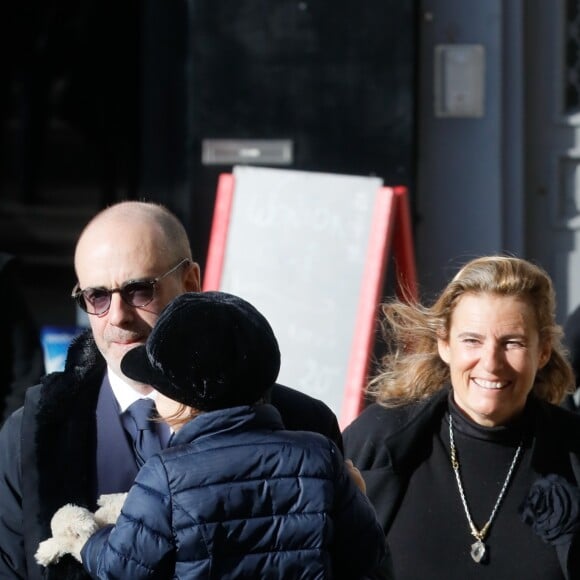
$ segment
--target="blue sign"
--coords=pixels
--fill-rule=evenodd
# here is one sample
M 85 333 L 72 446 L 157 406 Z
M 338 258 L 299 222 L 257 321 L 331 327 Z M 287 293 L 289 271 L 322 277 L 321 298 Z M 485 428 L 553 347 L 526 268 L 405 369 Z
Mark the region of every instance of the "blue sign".
M 83 329 L 75 326 L 43 326 L 41 329 L 41 341 L 44 353 L 45 368 L 47 373 L 63 370 L 66 359 L 67 351 L 72 339 L 78 335 Z

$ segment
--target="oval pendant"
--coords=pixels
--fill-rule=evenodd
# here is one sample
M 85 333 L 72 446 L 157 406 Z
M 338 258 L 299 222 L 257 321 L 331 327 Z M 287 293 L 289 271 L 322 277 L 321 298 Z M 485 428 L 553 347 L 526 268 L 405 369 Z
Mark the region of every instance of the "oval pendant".
M 476 563 L 480 563 L 484 556 L 486 551 L 485 545 L 480 539 L 471 545 L 471 557 Z

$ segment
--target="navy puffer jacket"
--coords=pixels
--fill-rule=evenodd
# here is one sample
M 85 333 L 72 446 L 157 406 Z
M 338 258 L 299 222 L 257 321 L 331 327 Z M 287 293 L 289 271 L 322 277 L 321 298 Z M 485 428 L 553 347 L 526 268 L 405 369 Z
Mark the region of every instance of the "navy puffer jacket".
M 255 407 L 244 406 L 202 414 L 184 426 L 175 437 L 171 447 L 148 461 L 140 472 L 128 496 L 116 526 L 103 529 L 91 538 L 82 551 L 83 564 L 92 575 L 99 578 L 145 578 L 286 579 L 362 578 L 378 565 L 386 550 L 383 532 L 366 497 L 357 489 L 344 466 L 342 455 L 330 440 L 315 433 L 284 431 L 279 412 L 269 404 Z

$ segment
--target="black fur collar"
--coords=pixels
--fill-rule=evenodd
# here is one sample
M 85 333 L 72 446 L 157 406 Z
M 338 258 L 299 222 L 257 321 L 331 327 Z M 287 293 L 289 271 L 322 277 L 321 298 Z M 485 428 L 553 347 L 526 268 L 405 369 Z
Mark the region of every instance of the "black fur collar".
M 41 388 L 30 393 L 23 417 L 23 473 L 29 473 L 23 480 L 24 514 L 28 537 L 27 546 L 29 566 L 33 566 L 33 554 L 40 540 L 50 537 L 50 520 L 55 511 L 67 502 L 88 507 L 92 511 L 96 506 L 95 462 L 96 446 L 96 430 L 95 413 L 98 395 L 106 367 L 106 363 L 97 348 L 90 331 L 85 331 L 72 342 L 68 352 L 64 371 L 52 373 L 43 378 Z M 45 570 L 44 578 L 75 580 L 89 578 L 80 565 L 70 557 L 65 557 L 58 564 L 50 566 Z M 35 578 L 38 570 L 36 566 L 34 572 L 30 572 L 30 578 Z
M 94 339 L 90 330 L 86 330 L 73 340 L 68 351 L 64 371 L 51 373 L 43 378 L 37 418 L 39 425 L 49 424 L 68 416 L 74 409 L 78 403 L 78 397 L 95 396 L 93 389 L 87 389 L 87 383 L 93 385 L 101 382 L 106 367 L 106 363 L 96 346 Z

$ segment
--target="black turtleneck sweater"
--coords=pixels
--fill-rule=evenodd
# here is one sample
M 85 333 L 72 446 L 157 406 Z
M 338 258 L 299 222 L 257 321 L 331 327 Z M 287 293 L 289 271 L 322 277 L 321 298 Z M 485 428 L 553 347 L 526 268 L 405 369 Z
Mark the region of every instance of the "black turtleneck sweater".
M 472 537 L 450 460 L 449 415 L 446 414 L 439 431 L 434 434 L 431 453 L 412 475 L 402 503 L 387 537 L 393 560 L 396 580 L 438 579 L 453 580 L 491 579 L 496 580 L 562 580 L 564 577 L 554 548 L 542 542 L 527 525 L 522 522 L 518 509 L 532 484 L 540 475 L 531 469 L 531 439 L 528 414 L 510 426 L 486 428 L 472 422 L 463 415 L 450 397 L 448 406 L 453 417 L 454 439 L 459 461 L 461 478 L 469 511 L 477 529 L 481 529 L 490 517 L 518 446 L 523 441 L 523 448 L 505 494 L 485 539 L 487 557 L 480 563 L 475 563 L 470 554 L 471 545 L 477 540 Z

